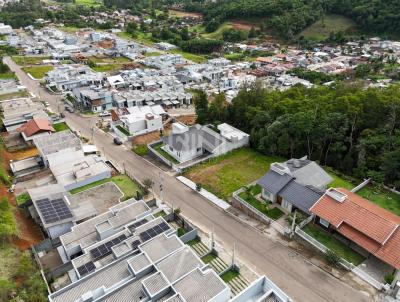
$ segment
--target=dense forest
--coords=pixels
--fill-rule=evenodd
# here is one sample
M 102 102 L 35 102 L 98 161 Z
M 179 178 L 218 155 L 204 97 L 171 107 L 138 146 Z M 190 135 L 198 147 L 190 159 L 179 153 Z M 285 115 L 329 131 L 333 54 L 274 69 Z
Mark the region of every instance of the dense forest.
M 283 92 L 265 89 L 257 85 L 242 89 L 229 105 L 225 103 L 223 94 L 217 95 L 209 105 L 205 93 L 199 93 L 195 100 L 199 124 L 227 122 L 250 134 L 252 147 L 265 154 L 282 156 L 286 158 L 307 156 L 312 159 L 359 178 L 372 177 L 375 181 L 400 187 L 400 85 L 394 86 L 383 90 L 374 88 L 364 89 L 355 84 L 350 85 L 342 84 L 335 87 L 317 87 L 308 89 L 300 85 Z
M 34 24 L 35 19 L 41 18 L 45 17 L 46 13 L 40 1 L 41 0 L 21 0 L 17 2 L 11 2 L 7 4 L 1 9 L 0 14 L 0 22 L 10 25 L 14 28 L 24 27 L 30 25 Z
M 396 0 L 378 0 L 374 1 L 366 0 L 255 0 L 221 0 L 214 2 L 209 2 L 193 1 L 187 0 L 183 1 L 178 0 L 177 2 L 183 4 L 184 9 L 195 11 L 202 11 L 205 15 L 206 29 L 210 32 L 216 30 L 221 23 L 227 19 L 256 17 L 263 18 L 263 26 L 270 28 L 284 38 L 291 39 L 305 28 L 329 13 L 340 14 L 349 17 L 354 20 L 362 31 L 369 33 L 375 33 L 391 35 L 397 35 L 400 31 L 400 1 Z

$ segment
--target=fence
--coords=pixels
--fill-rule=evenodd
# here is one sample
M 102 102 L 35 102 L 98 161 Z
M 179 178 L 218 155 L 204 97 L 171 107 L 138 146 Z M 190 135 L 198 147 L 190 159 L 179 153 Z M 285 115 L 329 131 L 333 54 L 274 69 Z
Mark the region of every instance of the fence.
M 288 233 L 289 229 L 283 226 L 267 216 L 241 198 L 239 195 L 241 193 L 246 189 L 242 188 L 233 193 L 232 204 L 232 206 L 246 213 L 247 215 L 264 223 L 267 225 L 272 226 L 275 230 L 284 235 Z
M 365 179 L 364 181 L 352 189 L 351 192 L 355 193 L 360 190 L 368 184 L 371 180 L 372 179 Z
M 313 213 L 311 216 L 310 216 L 306 219 L 302 221 L 298 224 L 298 227 L 302 229 L 302 228 L 313 220 L 315 216 L 314 215 Z
M 359 268 L 355 266 L 351 263 L 342 258 L 340 264 L 346 269 L 352 272 L 360 278 L 374 287 L 379 290 L 383 289 L 384 284 L 383 284 Z M 311 245 L 320 251 L 320 252 L 325 253 L 329 250 L 328 248 L 306 233 L 298 226 L 296 226 L 295 231 L 296 234 Z

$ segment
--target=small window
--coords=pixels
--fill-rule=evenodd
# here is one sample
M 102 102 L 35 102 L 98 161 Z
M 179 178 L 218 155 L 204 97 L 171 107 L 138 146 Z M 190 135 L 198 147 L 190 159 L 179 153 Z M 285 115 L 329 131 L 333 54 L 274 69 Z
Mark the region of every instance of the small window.
M 201 151 L 201 147 L 199 147 L 198 149 L 197 147 L 197 152 L 200 152 Z
M 319 223 L 324 226 L 324 227 L 329 228 L 329 224 L 330 225 L 328 221 L 321 218 L 320 217 Z

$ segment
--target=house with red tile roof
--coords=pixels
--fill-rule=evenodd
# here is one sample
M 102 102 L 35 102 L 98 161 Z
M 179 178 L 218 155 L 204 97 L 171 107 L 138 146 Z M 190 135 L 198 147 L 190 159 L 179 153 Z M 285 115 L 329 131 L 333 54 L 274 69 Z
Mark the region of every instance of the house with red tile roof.
M 315 221 L 326 228 L 338 233 L 380 260 L 391 266 L 398 271 L 400 270 L 400 217 L 380 207 L 350 191 L 342 188 L 331 188 L 310 208 L 310 212 L 316 215 Z
M 17 129 L 18 133 L 19 131 L 26 142 L 32 142 L 33 138 L 44 135 L 47 135 L 53 132 L 55 132 L 55 130 L 49 120 L 45 119 L 32 119 L 27 122 Z

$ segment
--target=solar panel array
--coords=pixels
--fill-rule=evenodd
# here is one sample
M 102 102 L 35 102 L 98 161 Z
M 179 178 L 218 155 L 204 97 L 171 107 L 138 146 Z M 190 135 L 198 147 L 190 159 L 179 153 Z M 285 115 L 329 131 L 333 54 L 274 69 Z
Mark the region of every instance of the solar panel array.
M 140 237 L 143 243 L 158 235 L 171 228 L 164 222 L 161 223 L 139 234 Z
M 59 198 L 61 199 L 50 200 L 46 198 L 47 199 L 43 199 L 36 201 L 36 204 L 39 209 L 41 213 L 45 223 L 47 224 L 63 220 L 68 218 L 72 218 L 73 216 L 69 208 L 63 199 Z
M 95 266 L 93 262 L 91 261 L 77 268 L 78 272 L 79 272 L 80 276 L 83 276 L 95 270 Z
M 97 260 L 102 258 L 112 253 L 112 249 L 111 251 L 112 246 L 116 245 L 123 241 L 127 238 L 125 234 L 123 234 L 103 244 L 98 246 L 90 251 L 91 254 L 94 259 Z
M 148 220 L 147 219 L 143 219 L 141 220 L 130 225 L 129 224 L 129 228 L 132 232 L 133 231 L 138 227 L 148 222 Z

